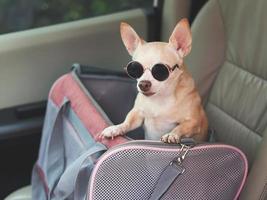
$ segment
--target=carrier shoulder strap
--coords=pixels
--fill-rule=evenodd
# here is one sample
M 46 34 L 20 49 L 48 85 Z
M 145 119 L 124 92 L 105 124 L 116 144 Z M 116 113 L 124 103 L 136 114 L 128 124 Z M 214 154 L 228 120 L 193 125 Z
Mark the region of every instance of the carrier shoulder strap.
M 171 162 L 164 170 L 160 176 L 149 199 L 150 200 L 158 200 L 162 197 L 172 184 L 178 176 L 182 174 L 185 170 L 183 166 L 181 165 L 179 165 L 175 162 Z
M 57 198 L 60 197 L 61 199 L 65 199 L 70 196 L 73 191 L 75 194 L 75 186 L 77 183 L 77 179 L 79 175 L 80 171 L 83 167 L 82 167 L 85 162 L 87 162 L 85 166 L 87 171 L 91 171 L 94 165 L 92 157 L 95 154 L 101 152 L 106 151 L 106 147 L 102 144 L 98 143 L 95 143 L 92 147 L 82 154 L 75 162 L 70 165 L 62 175 L 60 179 L 54 192 Z M 85 181 L 89 182 L 89 178 Z M 81 195 L 76 193 L 75 196 L 79 195 Z M 78 199 L 80 198 L 76 198 L 74 199 Z

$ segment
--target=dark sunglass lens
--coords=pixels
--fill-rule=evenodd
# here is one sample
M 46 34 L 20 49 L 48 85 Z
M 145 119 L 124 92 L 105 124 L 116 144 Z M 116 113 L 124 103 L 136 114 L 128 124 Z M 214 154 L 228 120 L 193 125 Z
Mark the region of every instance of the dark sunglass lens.
M 157 64 L 153 66 L 152 71 L 151 71 L 154 78 L 159 81 L 163 81 L 167 79 L 169 75 L 169 71 L 167 67 L 165 65 L 161 64 Z
M 127 68 L 127 72 L 129 76 L 136 79 L 141 77 L 143 73 L 143 68 L 141 64 L 137 62 L 132 62 L 128 64 L 126 70 Z

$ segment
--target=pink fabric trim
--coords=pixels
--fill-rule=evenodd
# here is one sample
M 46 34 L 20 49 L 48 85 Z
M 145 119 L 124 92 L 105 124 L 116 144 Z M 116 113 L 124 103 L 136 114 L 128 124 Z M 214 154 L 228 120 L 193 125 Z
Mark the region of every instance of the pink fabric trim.
M 46 181 L 45 178 L 44 172 L 43 171 L 41 167 L 36 163 L 37 173 L 38 171 L 39 176 L 41 179 L 43 183 L 45 190 L 46 195 L 49 196 L 49 191 L 50 191 Z
M 112 155 L 118 153 L 116 152 L 132 149 L 142 149 L 156 151 L 162 151 L 167 152 L 165 151 L 172 152 L 177 152 L 177 149 L 171 149 L 156 147 L 143 146 L 137 145 L 138 146 L 122 147 L 117 149 L 109 152 L 100 157 L 94 168 L 92 173 L 91 178 L 89 189 L 89 196 L 88 194 L 89 200 L 93 200 L 93 196 L 94 180 L 96 176 L 96 174 L 100 166 L 106 159 Z M 238 152 L 241 156 L 243 159 L 245 166 L 245 171 L 244 176 L 239 189 L 234 199 L 235 200 L 237 200 L 245 183 L 247 175 L 248 169 L 248 163 L 246 157 L 242 151 L 237 148 L 236 147 L 224 144 L 208 144 L 210 145 L 205 145 L 192 148 L 191 151 L 202 149 L 218 148 L 218 147 L 222 148 L 226 148 L 231 149 Z
M 59 107 L 63 101 L 65 97 L 71 102 L 71 107 L 76 114 L 85 126 L 87 130 L 91 133 L 95 140 L 99 140 L 97 136 L 102 130 L 108 126 L 106 122 L 90 100 L 84 93 L 77 82 L 73 79 L 72 74 L 66 74 L 56 81 L 52 88 L 50 92 L 49 97 Z M 128 139 L 121 137 L 117 137 L 113 140 L 105 139 L 101 140 L 101 144 L 102 143 L 109 148 L 118 144 L 124 143 L 128 141 Z

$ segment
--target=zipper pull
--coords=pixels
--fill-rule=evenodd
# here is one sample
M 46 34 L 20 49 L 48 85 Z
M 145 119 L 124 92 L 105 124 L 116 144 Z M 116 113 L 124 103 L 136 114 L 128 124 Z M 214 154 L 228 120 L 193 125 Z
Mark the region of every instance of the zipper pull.
M 182 145 L 185 145 L 190 147 L 190 148 L 195 146 L 197 143 L 193 138 L 182 138 L 180 143 L 182 147 Z

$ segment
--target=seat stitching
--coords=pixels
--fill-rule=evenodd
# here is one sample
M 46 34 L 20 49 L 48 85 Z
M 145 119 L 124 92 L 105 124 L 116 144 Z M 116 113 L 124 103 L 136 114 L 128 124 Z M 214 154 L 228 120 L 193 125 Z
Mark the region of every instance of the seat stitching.
M 229 60 L 225 60 L 225 63 L 227 63 L 227 62 L 233 66 L 228 65 L 223 67 L 228 67 L 228 66 L 232 67 L 236 67 L 242 71 L 249 74 L 260 81 L 264 82 L 263 83 L 263 84 L 267 84 L 267 80 L 265 80 L 250 72 L 246 70 L 241 67 L 238 66 L 240 65 L 237 65 Z M 259 117 L 259 118 L 256 123 L 255 125 L 255 131 L 253 132 L 256 132 L 256 130 L 262 132 L 264 132 L 264 127 L 259 128 L 261 121 L 262 123 L 261 119 L 262 120 L 264 115 L 265 115 L 267 111 L 267 107 L 265 107 L 263 111 Z M 249 130 L 254 130 L 254 129 L 249 128 L 251 129 Z M 209 97 L 209 101 L 211 101 L 210 99 Z M 214 104 L 213 101 L 212 103 Z
M 210 87 L 207 94 L 204 106 L 206 106 L 208 103 L 211 95 L 211 91 L 212 91 L 215 84 L 214 84 L 216 81 L 223 67 L 223 63 L 225 63 L 226 58 L 227 42 L 226 43 L 227 39 L 227 36 L 224 19 L 222 13 L 222 11 L 221 6 L 219 0 L 214 0 L 217 4 L 218 6 L 219 14 L 222 24 L 222 25 L 224 32 L 224 59 L 222 59 L 222 63 L 221 64 L 217 71 L 217 73 L 214 78 L 213 82 Z
M 260 200 L 262 200 L 266 199 L 267 195 L 267 180 L 266 180 L 263 190 L 260 196 Z
M 224 33 L 226 33 L 226 30 L 225 22 L 223 17 L 221 5 L 219 1 L 220 0 L 216 0 L 216 1 L 218 5 L 221 18 L 222 23 L 223 25 Z M 226 34 L 225 35 L 225 41 L 229 41 L 226 39 L 227 37 L 226 36 L 228 35 Z M 226 47 L 225 50 L 227 49 Z M 227 46 L 227 43 L 226 44 Z
M 246 71 L 252 75 L 256 76 L 256 77 L 260 78 L 265 81 L 267 81 L 267 79 L 266 78 L 256 74 L 250 71 L 245 68 L 244 68 L 240 65 L 239 65 L 233 61 L 232 60 L 228 60 L 227 55 L 227 54 L 225 51 L 225 61 L 229 62 L 245 71 Z M 228 44 L 227 41 L 228 41 L 227 37 L 228 35 L 226 31 L 225 21 L 223 17 L 222 11 L 221 4 L 219 0 L 216 0 L 217 3 L 219 8 L 221 18 L 224 30 L 225 39 L 226 43 L 225 46 L 226 44 L 225 50 L 226 52 L 228 48 L 227 45 Z
M 262 77 L 244 68 L 240 65 L 237 64 L 231 60 L 226 59 L 225 62 L 227 62 L 237 67 L 243 71 L 247 72 L 248 73 L 254 77 L 259 79 L 262 80 L 262 81 L 267 83 L 267 79 L 264 78 L 266 77 Z
M 214 103 L 215 102 L 209 101 L 208 103 L 212 105 L 222 112 L 226 114 L 228 116 L 233 120 L 235 121 L 244 127 L 249 130 L 256 135 L 262 139 L 262 136 L 257 132 L 253 130 L 246 125 L 242 123 L 242 122 L 235 118 L 227 112 Z
M 255 74 L 252 73 L 241 67 L 233 62 L 229 60 L 227 60 L 225 61 L 236 67 L 242 71 L 249 74 L 255 78 L 260 80 L 258 81 L 263 81 L 264 84 L 267 84 L 267 80 L 263 79 Z M 264 110 L 261 115 L 257 121 L 255 127 L 257 128 L 255 129 L 260 129 L 260 126 L 259 128 L 262 118 L 263 120 L 263 117 L 267 111 L 267 107 L 265 107 Z M 264 132 L 264 127 L 262 128 L 263 130 Z

